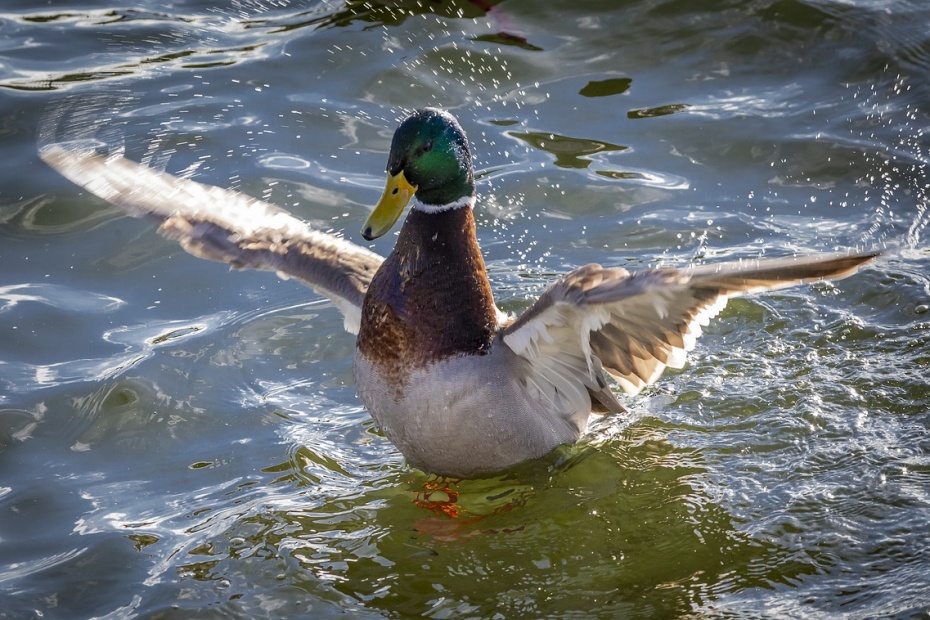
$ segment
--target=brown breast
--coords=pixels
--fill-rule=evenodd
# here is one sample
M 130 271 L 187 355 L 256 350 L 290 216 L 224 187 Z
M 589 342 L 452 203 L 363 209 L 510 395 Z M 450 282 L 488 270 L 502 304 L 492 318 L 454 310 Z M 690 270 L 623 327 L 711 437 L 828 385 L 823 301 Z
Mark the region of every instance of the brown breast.
M 401 229 L 396 246 L 375 275 L 365 297 L 357 346 L 360 353 L 376 365 L 385 378 L 401 388 L 409 371 L 451 356 L 487 353 L 496 327 L 496 313 L 483 259 L 475 235 L 475 224 L 471 209 L 465 207 L 433 214 L 412 210 Z

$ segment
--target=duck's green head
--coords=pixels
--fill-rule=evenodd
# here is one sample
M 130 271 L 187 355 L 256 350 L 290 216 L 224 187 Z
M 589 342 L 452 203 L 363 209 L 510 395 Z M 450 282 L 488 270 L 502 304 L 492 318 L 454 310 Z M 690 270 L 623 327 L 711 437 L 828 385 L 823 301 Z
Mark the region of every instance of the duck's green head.
M 362 228 L 362 236 L 369 241 L 386 233 L 394 224 L 411 198 L 415 195 L 421 204 L 436 208 L 464 204 L 463 200 L 473 197 L 475 191 L 471 157 L 464 132 L 456 120 L 449 113 L 433 108 L 426 108 L 416 111 L 404 119 L 394 134 L 387 165 L 387 183 L 381 199 Z

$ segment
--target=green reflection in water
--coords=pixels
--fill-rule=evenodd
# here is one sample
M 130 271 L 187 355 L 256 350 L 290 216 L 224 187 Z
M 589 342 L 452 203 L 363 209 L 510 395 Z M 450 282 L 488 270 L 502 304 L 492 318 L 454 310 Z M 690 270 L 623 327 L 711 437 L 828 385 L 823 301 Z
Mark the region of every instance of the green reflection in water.
M 616 180 L 641 180 L 647 177 L 641 173 L 625 171 L 599 170 L 596 170 L 595 173 L 606 178 Z
M 671 115 L 683 111 L 690 107 L 688 104 L 670 104 L 651 108 L 632 110 L 627 113 L 628 118 L 633 119 L 638 119 L 651 118 Z
M 347 27 L 357 21 L 368 22 L 388 26 L 399 26 L 409 17 L 425 14 L 431 14 L 450 19 L 473 19 L 484 16 L 500 0 L 483 0 L 479 2 L 464 0 L 455 0 L 440 2 L 422 2 L 422 0 L 403 0 L 392 2 L 377 2 L 370 0 L 350 0 L 345 2 L 345 9 L 334 12 L 324 12 L 287 28 L 291 29 L 311 25 L 317 27 Z
M 502 45 L 514 46 L 529 51 L 541 51 L 544 49 L 529 42 L 526 38 L 516 35 L 504 32 L 499 32 L 494 34 L 482 35 L 473 38 L 472 40 L 480 42 L 491 43 Z
M 554 155 L 556 165 L 565 168 L 573 168 L 580 169 L 587 168 L 592 162 L 586 157 L 603 152 L 617 152 L 627 150 L 628 147 L 607 142 L 566 136 L 553 133 L 541 132 L 508 132 L 508 135 L 525 142 L 538 149 Z
M 589 81 L 579 92 L 582 96 L 589 97 L 600 97 L 611 96 L 624 93 L 629 89 L 632 83 L 632 79 L 628 78 L 612 78 L 610 79 L 595 81 Z
M 713 602 L 723 594 L 793 582 L 814 570 L 785 550 L 741 532 L 728 512 L 704 491 L 701 453 L 669 444 L 658 421 L 645 420 L 627 429 L 615 441 L 564 449 L 551 458 L 492 479 L 452 482 L 407 472 L 376 480 L 354 481 L 356 488 L 314 500 L 313 495 L 334 481 L 302 485 L 302 496 L 277 504 L 267 501 L 230 521 L 231 527 L 187 551 L 190 561 L 177 568 L 180 578 L 216 583 L 232 599 L 261 581 L 301 588 L 314 600 L 331 602 L 347 609 L 367 609 L 402 615 L 541 617 L 571 613 L 676 615 Z M 290 462 L 273 467 L 277 475 L 290 467 L 300 479 L 310 449 L 301 447 Z

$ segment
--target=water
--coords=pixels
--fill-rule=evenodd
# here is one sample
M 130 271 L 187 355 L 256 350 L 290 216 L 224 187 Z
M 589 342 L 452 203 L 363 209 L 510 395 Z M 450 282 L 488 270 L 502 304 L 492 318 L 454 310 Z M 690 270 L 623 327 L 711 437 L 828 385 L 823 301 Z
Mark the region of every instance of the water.
M 930 9 L 915 0 L 647 2 L 405 2 L 391 8 L 363 3 L 261 1 L 106 4 L 13 2 L 2 8 L 0 52 L 0 429 L 0 617 L 516 617 L 729 615 L 743 617 L 926 617 L 930 611 L 930 338 L 926 185 Z M 378 432 L 354 392 L 350 365 L 352 345 L 336 309 L 296 283 L 193 259 L 139 221 L 78 190 L 37 160 L 36 141 L 59 115 L 58 137 L 96 139 L 154 167 L 258 195 L 353 239 L 379 192 L 390 135 L 401 112 L 424 104 L 451 108 L 470 135 L 480 172 L 479 235 L 499 303 L 518 312 L 557 274 L 591 261 L 633 267 L 887 245 L 895 252 L 851 279 L 733 301 L 707 331 L 687 365 L 628 403 L 629 416 L 595 421 L 584 443 L 497 479 L 449 483 L 413 471 Z M 391 235 L 371 246 L 386 254 Z

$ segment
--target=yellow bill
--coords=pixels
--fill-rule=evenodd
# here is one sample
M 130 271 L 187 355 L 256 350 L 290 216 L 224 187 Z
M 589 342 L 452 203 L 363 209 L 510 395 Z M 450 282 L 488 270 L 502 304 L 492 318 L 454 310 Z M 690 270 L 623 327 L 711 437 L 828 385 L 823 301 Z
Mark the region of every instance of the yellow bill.
M 381 236 L 390 230 L 417 189 L 407 181 L 402 170 L 395 175 L 388 174 L 386 186 L 379 202 L 365 223 L 362 229 L 362 236 L 367 240 L 372 240 Z

